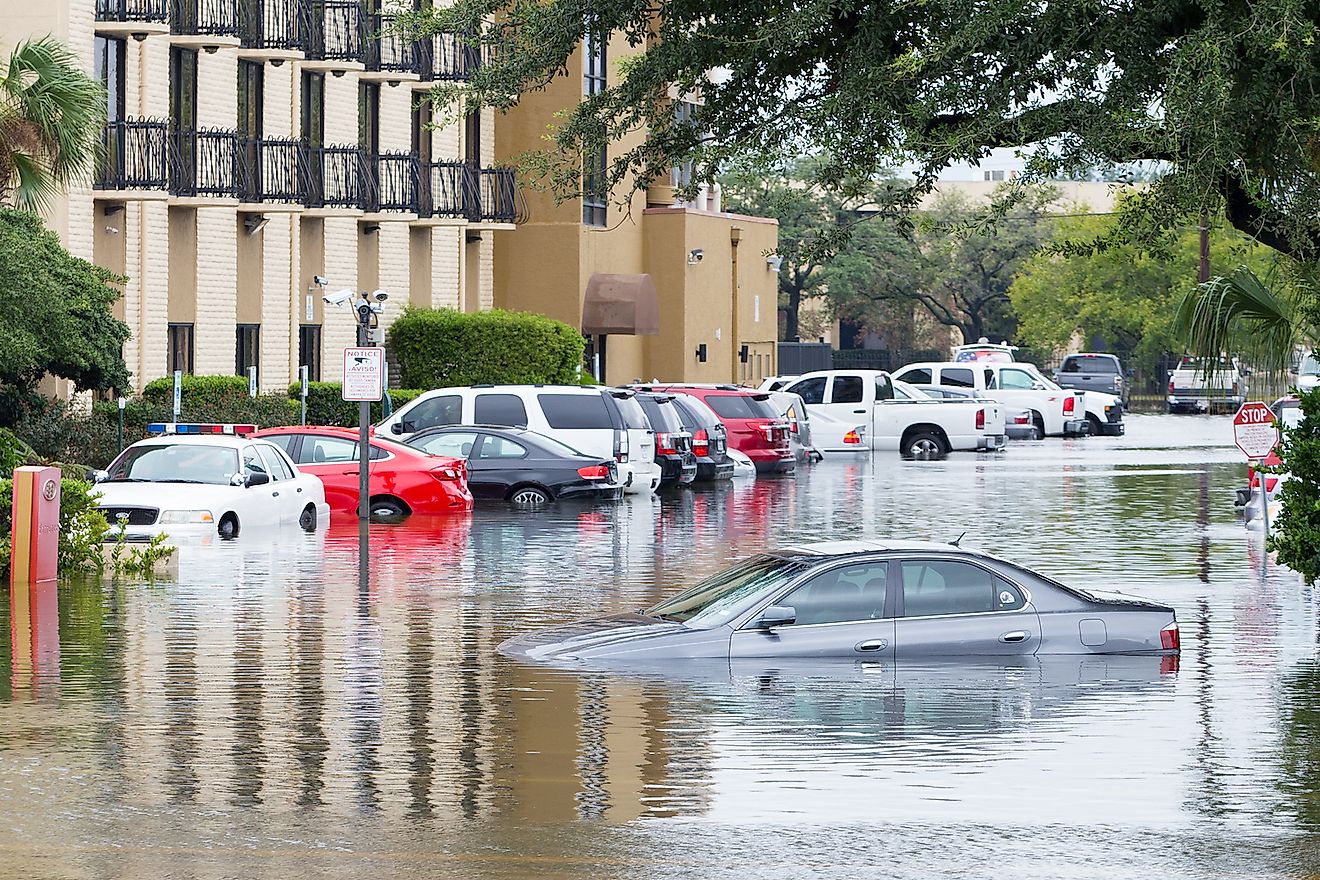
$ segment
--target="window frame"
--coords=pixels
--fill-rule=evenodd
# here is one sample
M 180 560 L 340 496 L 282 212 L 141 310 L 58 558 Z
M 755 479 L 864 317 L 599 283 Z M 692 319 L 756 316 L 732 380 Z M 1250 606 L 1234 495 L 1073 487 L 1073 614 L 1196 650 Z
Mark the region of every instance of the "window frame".
M 236 375 L 246 377 L 248 367 L 256 367 L 260 378 L 261 324 L 239 323 L 235 325 L 236 334 L 235 357 Z M 250 340 L 245 340 L 245 336 L 250 336 Z
M 758 608 L 751 618 L 738 627 L 739 630 L 753 630 L 757 628 L 757 621 L 766 608 L 782 604 L 796 592 L 811 584 L 816 579 L 843 569 L 866 566 L 885 565 L 885 596 L 880 617 L 800 624 L 784 624 L 784 628 L 801 629 L 877 623 L 897 620 L 895 605 L 895 566 L 900 563 L 888 556 L 866 560 L 850 559 L 840 560 L 825 567 L 813 568 L 804 574 L 802 578 L 789 585 L 772 598 L 770 602 Z
M 583 225 L 591 227 L 603 227 L 608 225 L 608 194 L 605 185 L 608 169 L 608 145 L 602 144 L 598 150 L 591 154 L 584 153 L 582 160 L 582 197 Z M 608 87 L 608 36 L 592 33 L 589 28 L 582 41 L 583 61 L 583 95 L 588 99 L 605 91 Z
M 939 380 L 937 384 L 944 386 L 959 388 L 976 388 L 976 377 L 974 372 L 971 368 L 965 367 L 946 367 L 939 370 Z M 955 383 L 949 380 L 949 375 L 955 372 L 962 373 L 966 373 L 969 378 L 966 384 L 961 384 Z
M 321 324 L 299 324 L 298 353 L 299 367 L 308 366 L 308 382 L 321 381 L 322 365 L 322 352 L 323 328 Z
M 124 120 L 126 113 L 126 40 L 121 37 L 115 37 L 97 33 L 94 37 L 94 74 L 106 89 L 107 122 L 118 122 Z
M 894 616 L 896 621 L 980 617 L 988 615 L 1023 613 L 1033 604 L 1031 592 L 1020 582 L 1009 577 L 992 567 L 972 558 L 939 557 L 926 555 L 898 557 L 891 558 L 891 586 L 894 603 Z M 989 574 L 993 588 L 992 603 L 998 603 L 996 579 L 1005 583 L 1017 590 L 1024 599 L 1022 607 L 1010 609 L 996 609 L 980 612 L 958 612 L 928 615 L 905 616 L 905 586 L 902 568 L 904 564 L 928 564 L 933 562 L 966 564 Z
M 167 374 L 172 376 L 175 371 L 181 370 L 186 375 L 193 374 L 195 366 L 195 324 L 190 322 L 168 322 L 167 327 L 167 345 L 166 350 Z M 179 358 L 180 352 L 178 338 L 186 339 L 186 348 L 182 365 Z
M 473 395 L 472 403 L 473 423 L 478 425 L 483 424 L 506 427 L 529 428 L 529 418 L 527 402 L 521 395 L 504 392 L 483 391 Z M 499 405 L 503 405 L 508 400 L 516 401 L 522 413 L 522 423 L 513 422 L 495 421 L 481 418 L 478 414 L 478 407 L 482 406 L 482 401 L 490 398 L 499 398 Z

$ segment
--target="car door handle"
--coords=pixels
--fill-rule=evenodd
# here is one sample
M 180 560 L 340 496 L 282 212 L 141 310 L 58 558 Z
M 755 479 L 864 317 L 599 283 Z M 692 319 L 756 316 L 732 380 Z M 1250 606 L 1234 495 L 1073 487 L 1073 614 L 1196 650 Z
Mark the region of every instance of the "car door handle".
M 278 497 L 280 493 L 278 492 L 280 491 L 274 491 L 271 493 L 273 498 L 274 497 Z
M 881 639 L 862 641 L 855 646 L 855 650 L 861 652 L 869 652 L 882 650 L 887 647 L 887 640 Z
M 867 411 L 864 409 L 856 409 L 852 411 L 855 414 L 865 414 Z
M 1018 630 L 1020 631 L 1013 631 L 1003 634 L 999 637 L 999 641 L 1005 643 L 1018 643 L 1026 641 L 1029 637 L 1029 632 Z
M 296 491 L 299 493 L 301 493 L 304 491 L 302 487 L 298 487 Z

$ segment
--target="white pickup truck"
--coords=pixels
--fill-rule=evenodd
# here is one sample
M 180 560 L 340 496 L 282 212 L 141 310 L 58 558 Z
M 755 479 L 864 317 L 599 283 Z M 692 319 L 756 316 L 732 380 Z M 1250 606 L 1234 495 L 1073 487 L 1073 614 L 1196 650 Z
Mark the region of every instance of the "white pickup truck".
M 1007 406 L 1030 411 L 1041 436 L 1079 436 L 1087 434 L 1090 428 L 1083 392 L 1061 390 L 1030 364 L 1017 362 L 984 362 L 935 362 L 911 364 L 896 372 L 894 379 L 912 384 L 931 384 L 976 390 L 981 396 L 996 400 Z
M 830 370 L 805 374 L 783 389 L 801 396 L 809 409 L 846 422 L 861 423 L 866 427 L 872 449 L 897 450 L 905 457 L 925 458 L 940 457 L 954 450 L 998 450 L 1005 446 L 1004 412 L 1000 406 L 983 401 L 937 400 L 901 382 L 895 382 L 887 372 L 872 370 Z M 828 455 L 831 449 L 820 450 Z
M 1169 375 L 1167 412 L 1234 412 L 1246 399 L 1248 370 L 1241 367 L 1236 358 L 1222 358 L 1216 363 L 1210 359 L 1184 356 L 1178 365 Z

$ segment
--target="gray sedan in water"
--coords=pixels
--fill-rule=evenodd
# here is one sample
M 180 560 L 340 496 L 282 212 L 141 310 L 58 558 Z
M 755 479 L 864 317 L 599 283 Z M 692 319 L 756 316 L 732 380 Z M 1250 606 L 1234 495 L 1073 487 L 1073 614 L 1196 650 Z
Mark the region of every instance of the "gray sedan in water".
M 1050 654 L 1176 654 L 1181 646 L 1174 609 L 1159 603 L 1119 593 L 1086 591 L 1068 586 L 994 556 L 942 543 L 847 541 L 789 547 L 748 559 L 645 611 L 560 626 L 511 638 L 499 647 L 507 656 L 536 662 L 625 661 L 670 658 L 813 657 L 929 660 L 942 657 Z

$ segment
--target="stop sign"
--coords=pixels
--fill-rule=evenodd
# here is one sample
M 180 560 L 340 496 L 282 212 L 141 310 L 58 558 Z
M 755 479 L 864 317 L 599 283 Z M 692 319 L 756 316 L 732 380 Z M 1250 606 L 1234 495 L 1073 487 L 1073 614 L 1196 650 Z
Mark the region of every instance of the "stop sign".
M 1235 445 L 1249 458 L 1256 459 L 1266 458 L 1278 443 L 1279 437 L 1273 413 L 1267 404 L 1260 402 L 1247 402 L 1242 405 L 1234 416 L 1233 425 Z

